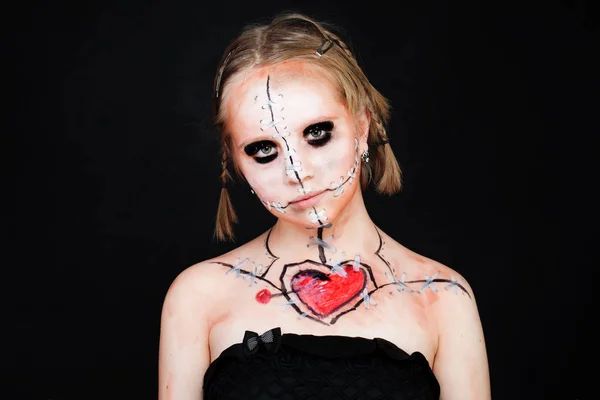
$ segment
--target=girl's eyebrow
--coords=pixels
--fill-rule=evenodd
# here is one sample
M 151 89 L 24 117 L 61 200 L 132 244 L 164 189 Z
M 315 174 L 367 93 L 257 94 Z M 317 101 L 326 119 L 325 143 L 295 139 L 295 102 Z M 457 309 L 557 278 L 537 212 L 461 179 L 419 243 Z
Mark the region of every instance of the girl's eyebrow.
M 305 135 L 310 129 L 318 127 L 322 127 L 323 129 L 327 131 L 331 131 L 334 127 L 334 123 L 330 120 L 324 120 L 324 121 L 313 123 L 307 126 L 303 131 Z
M 259 136 L 245 140 L 237 147 L 241 150 L 242 150 L 247 146 L 254 143 L 268 141 L 273 142 L 274 140 L 271 135 L 265 135 L 264 133 Z
M 304 123 L 307 128 L 316 125 L 325 123 L 329 123 L 328 122 L 333 124 L 334 122 L 335 121 L 339 119 L 339 116 L 337 117 L 332 116 L 328 115 L 321 115 L 316 118 L 311 118 L 309 119 Z M 299 124 L 300 126 L 303 124 Z
M 246 145 L 243 149 L 247 155 L 252 155 L 256 154 L 261 146 L 262 145 L 266 144 L 270 145 L 274 144 L 273 141 L 269 140 L 259 140 L 261 141 L 256 141 Z

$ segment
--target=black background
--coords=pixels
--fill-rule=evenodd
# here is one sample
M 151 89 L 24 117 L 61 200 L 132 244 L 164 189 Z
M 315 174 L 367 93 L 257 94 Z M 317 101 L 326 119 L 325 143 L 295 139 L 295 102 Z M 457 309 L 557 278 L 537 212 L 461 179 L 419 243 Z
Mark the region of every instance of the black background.
M 390 199 L 368 192 L 365 199 L 372 218 L 381 228 L 405 246 L 456 269 L 467 278 L 475 292 L 486 337 L 493 399 L 591 399 L 597 341 L 592 325 L 598 314 L 593 306 L 596 226 L 593 221 L 596 152 L 592 138 L 597 134 L 597 21 L 585 2 L 501 3 L 398 3 L 374 1 L 352 4 L 345 2 L 299 2 L 266 0 L 259 2 L 34 2 L 3 12 L 5 84 L 7 127 L 2 134 L 7 188 L 3 195 L 3 242 L 1 392 L 2 399 L 73 399 L 156 398 L 159 329 L 162 300 L 173 278 L 186 267 L 231 249 L 233 245 L 215 243 L 212 232 L 220 187 L 218 141 L 208 119 L 213 77 L 223 49 L 247 21 L 266 20 L 280 10 L 295 10 L 340 25 L 372 83 L 391 100 L 394 115 L 388 131 L 404 174 L 404 191 Z M 241 218 L 237 243 L 242 243 L 267 229 L 274 220 L 243 187 L 232 191 Z

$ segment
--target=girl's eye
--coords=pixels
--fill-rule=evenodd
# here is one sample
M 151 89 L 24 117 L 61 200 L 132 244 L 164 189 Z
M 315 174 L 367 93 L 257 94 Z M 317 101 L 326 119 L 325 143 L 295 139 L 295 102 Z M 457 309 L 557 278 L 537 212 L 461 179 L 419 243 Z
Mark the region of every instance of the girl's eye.
M 331 138 L 331 132 L 334 126 L 332 121 L 324 121 L 308 126 L 304 131 L 304 137 L 307 139 L 308 143 L 315 147 L 320 147 L 326 144 Z
M 318 139 L 322 137 L 326 134 L 326 131 L 322 130 L 313 129 L 309 131 L 310 140 L 311 139 Z
M 245 146 L 244 150 L 247 155 L 253 157 L 257 163 L 267 163 L 273 160 L 277 157 L 277 151 L 276 146 L 273 142 L 269 141 L 259 141 Z
M 257 157 L 258 155 L 258 158 L 262 158 L 267 157 L 271 155 L 276 151 L 274 146 L 270 144 L 265 144 L 260 148 L 256 154 Z

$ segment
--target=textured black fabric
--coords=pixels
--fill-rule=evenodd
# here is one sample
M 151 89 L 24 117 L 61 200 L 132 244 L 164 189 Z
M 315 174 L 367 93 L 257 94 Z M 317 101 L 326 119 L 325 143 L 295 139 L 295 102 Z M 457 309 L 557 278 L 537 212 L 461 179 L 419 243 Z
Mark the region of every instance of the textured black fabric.
M 410 355 L 385 339 L 367 339 L 358 337 L 281 334 L 280 328 L 275 328 L 260 335 L 246 330 L 243 341 L 228 348 L 209 366 L 204 378 L 204 400 L 224 399 L 289 400 L 301 399 L 356 400 L 392 399 L 397 400 L 422 400 L 439 399 L 440 391 L 439 385 L 425 357 L 418 351 Z

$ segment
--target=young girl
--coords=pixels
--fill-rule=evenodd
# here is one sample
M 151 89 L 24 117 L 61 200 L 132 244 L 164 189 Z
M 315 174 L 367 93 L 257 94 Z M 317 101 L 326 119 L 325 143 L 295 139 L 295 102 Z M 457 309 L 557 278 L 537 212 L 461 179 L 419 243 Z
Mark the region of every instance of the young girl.
M 376 226 L 370 218 L 361 193 L 370 183 L 384 195 L 400 191 L 400 170 L 385 129 L 390 114 L 386 99 L 372 86 L 348 48 L 329 27 L 301 14 L 285 14 L 275 17 L 269 25 L 249 25 L 225 51 L 215 79 L 215 122 L 222 136 L 222 189 L 215 233 L 220 240 L 232 239 L 236 217 L 226 189 L 235 174 L 245 181 L 264 207 L 278 218 L 273 227 L 256 238 L 224 255 L 190 266 L 175 279 L 166 296 L 162 312 L 159 363 L 159 399 L 438 399 L 483 400 L 491 398 L 485 341 L 472 289 L 460 274 L 450 268 L 407 249 Z

